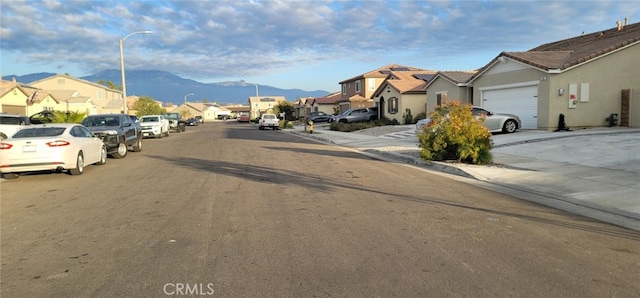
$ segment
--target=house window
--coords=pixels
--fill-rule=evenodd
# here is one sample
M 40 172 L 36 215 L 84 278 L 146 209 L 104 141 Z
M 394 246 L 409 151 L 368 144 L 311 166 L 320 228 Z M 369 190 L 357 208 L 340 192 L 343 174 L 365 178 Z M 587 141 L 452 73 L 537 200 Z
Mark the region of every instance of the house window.
M 345 95 L 346 95 L 346 84 L 342 84 L 342 94 Z
M 368 78 L 367 81 L 367 87 L 368 91 L 375 91 L 375 78 Z
M 396 97 L 390 97 L 388 103 L 388 111 L 390 114 L 394 114 L 398 112 L 398 98 Z
M 439 92 L 441 93 L 436 93 L 436 104 L 437 106 L 441 106 L 442 104 L 447 102 L 447 92 Z
M 102 93 L 101 91 L 97 91 L 96 98 L 97 96 L 97 100 L 102 100 Z
M 361 91 L 361 81 L 356 81 L 355 84 L 355 92 L 358 93 Z

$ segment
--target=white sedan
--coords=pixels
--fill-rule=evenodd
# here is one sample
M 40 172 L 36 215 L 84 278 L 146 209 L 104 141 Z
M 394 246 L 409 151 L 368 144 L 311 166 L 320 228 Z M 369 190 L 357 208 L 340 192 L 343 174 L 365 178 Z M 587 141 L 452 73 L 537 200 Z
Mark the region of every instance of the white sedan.
M 513 133 L 522 126 L 520 118 L 517 115 L 500 113 L 494 113 L 485 109 L 478 107 L 472 107 L 472 115 L 477 118 L 485 116 L 485 121 L 482 123 L 493 133 L 498 132 L 509 133 Z M 421 131 L 423 127 L 431 122 L 431 120 L 428 116 L 427 118 L 420 120 L 416 123 L 416 127 L 415 131 L 417 135 Z
M 87 128 L 79 124 L 51 124 L 30 125 L 20 130 L 11 137 L 0 142 L 0 171 L 4 178 L 10 179 L 17 178 L 21 172 L 48 171 L 67 171 L 73 175 L 82 175 L 86 165 L 96 164 L 101 165 L 106 163 L 107 151 L 102 139 L 98 138 Z

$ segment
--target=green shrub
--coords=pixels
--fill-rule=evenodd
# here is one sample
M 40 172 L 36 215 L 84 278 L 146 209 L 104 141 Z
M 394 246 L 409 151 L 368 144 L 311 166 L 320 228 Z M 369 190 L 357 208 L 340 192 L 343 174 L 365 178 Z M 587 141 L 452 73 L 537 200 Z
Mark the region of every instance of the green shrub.
M 417 114 L 413 120 L 413 123 L 417 123 L 418 121 L 426 118 L 427 117 L 425 112 L 420 112 L 422 113 Z
M 406 110 L 405 108 L 405 112 L 403 115 L 404 124 L 415 124 L 415 122 L 413 122 L 413 116 L 411 112 L 411 109 L 407 108 Z
M 437 161 L 446 160 L 456 160 L 460 162 L 478 164 L 488 164 L 493 162 L 491 151 L 492 145 L 490 132 L 483 124 L 484 118 L 478 119 L 474 118 L 471 112 L 472 105 L 462 105 L 458 102 L 452 102 L 447 104 L 442 105 L 429 115 L 431 119 L 431 123 L 424 127 L 422 131 L 418 133 L 421 151 L 421 157 L 426 160 L 433 160 Z

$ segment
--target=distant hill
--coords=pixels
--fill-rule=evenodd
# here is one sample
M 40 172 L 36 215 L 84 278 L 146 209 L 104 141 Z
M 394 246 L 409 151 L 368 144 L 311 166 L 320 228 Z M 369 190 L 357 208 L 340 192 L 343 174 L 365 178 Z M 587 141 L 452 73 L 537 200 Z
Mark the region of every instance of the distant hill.
M 179 104 L 183 102 L 186 94 L 192 93 L 195 95 L 187 97 L 190 102 L 206 99 L 210 102 L 217 102 L 221 104 L 233 103 L 238 104 L 247 104 L 248 96 L 255 96 L 256 92 L 255 85 L 242 81 L 210 83 L 202 83 L 194 80 L 182 78 L 165 71 L 149 70 L 134 70 L 126 72 L 127 95 L 148 96 L 159 101 Z M 330 93 L 322 90 L 308 91 L 297 89 L 282 89 L 275 87 L 263 85 L 258 85 L 258 96 L 283 96 L 290 101 L 303 97 L 322 97 Z M 117 85 L 121 85 L 121 75 L 120 70 L 105 70 L 92 75 L 79 78 L 92 82 L 111 81 Z M 12 80 L 14 76 L 18 82 L 26 84 L 54 75 L 54 73 L 35 73 L 22 76 L 7 75 L 2 77 L 3 80 Z

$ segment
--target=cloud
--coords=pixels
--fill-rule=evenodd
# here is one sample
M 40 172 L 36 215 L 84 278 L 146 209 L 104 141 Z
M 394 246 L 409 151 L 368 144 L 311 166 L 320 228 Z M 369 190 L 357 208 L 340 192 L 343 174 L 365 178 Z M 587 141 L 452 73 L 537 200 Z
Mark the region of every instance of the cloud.
M 392 62 L 431 69 L 469 69 L 481 66 L 502 51 L 523 51 L 541 44 L 615 26 L 615 21 L 626 16 L 637 21 L 640 17 L 637 1 L 323 1 L 58 1 L 34 1 L 18 0 L 3 2 L 1 12 L 0 49 L 4 57 L 15 57 L 9 61 L 2 61 L 4 73 L 37 67 L 72 67 L 89 74 L 102 70 L 119 68 L 118 40 L 132 32 L 152 29 L 153 35 L 132 36 L 125 41 L 126 68 L 158 69 L 187 75 L 191 78 L 213 81 L 217 78 L 285 76 L 288 71 L 308 68 L 310 73 L 315 69 L 326 69 L 326 64 L 342 64 L 335 71 L 346 71 L 345 61 L 371 66 L 370 70 Z M 332 75 L 331 84 L 361 73 L 355 70 L 351 73 L 323 73 L 325 77 Z

